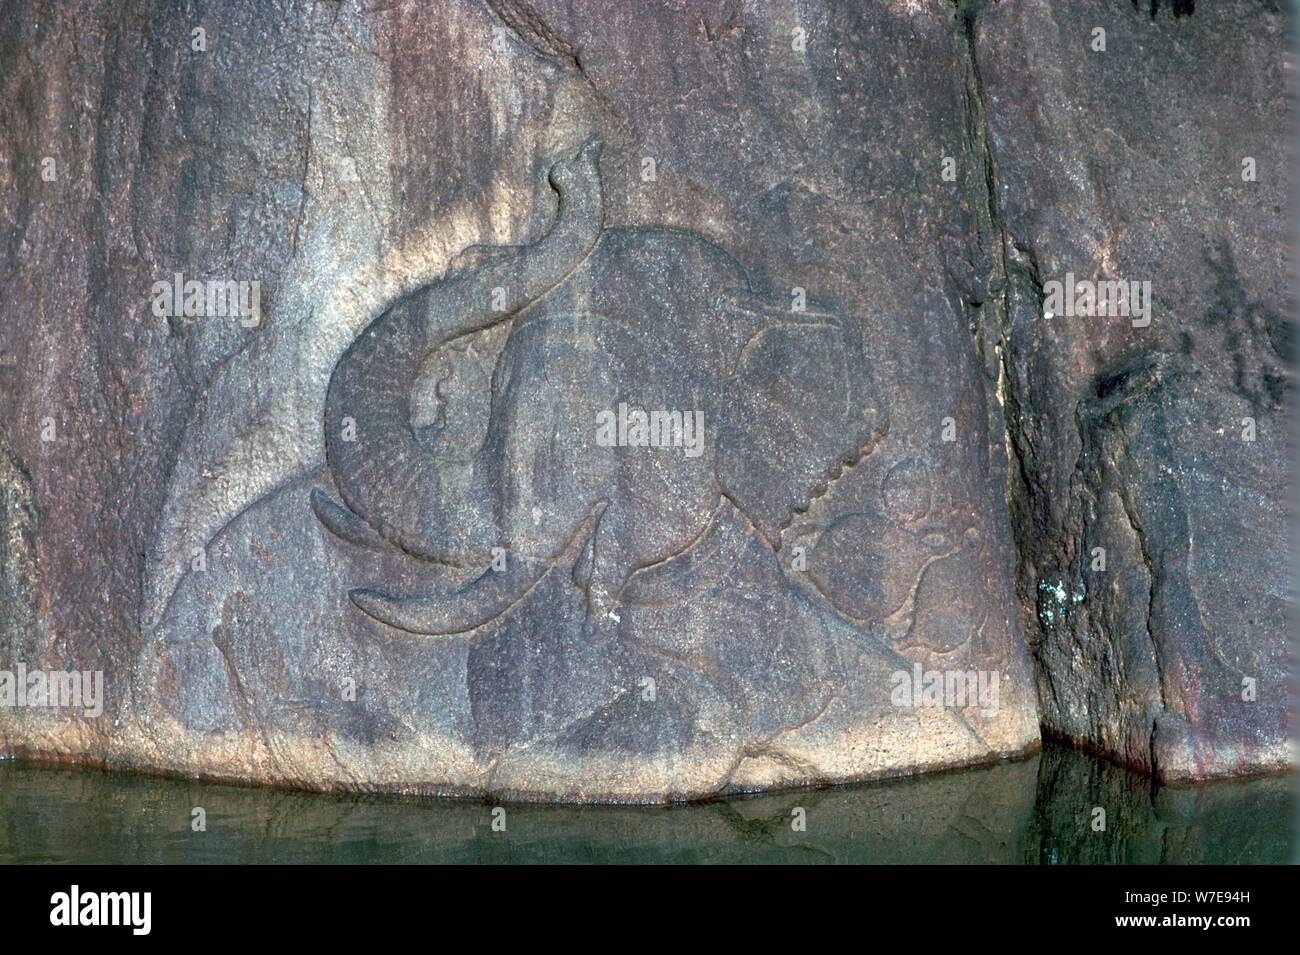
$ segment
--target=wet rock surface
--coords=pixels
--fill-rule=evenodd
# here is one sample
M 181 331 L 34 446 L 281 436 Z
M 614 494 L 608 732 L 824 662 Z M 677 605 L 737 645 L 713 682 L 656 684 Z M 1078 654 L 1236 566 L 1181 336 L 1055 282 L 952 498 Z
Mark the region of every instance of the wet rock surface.
M 506 799 L 647 802 L 938 770 L 1032 752 L 1044 726 L 1171 778 L 1252 772 L 1284 765 L 1282 515 L 1289 332 L 1283 315 L 1281 15 L 1260 4 L 1175 18 L 1112 4 L 849 3 L 625 5 L 463 0 L 440 5 L 291 4 L 271 11 L 234 4 L 197 14 L 70 3 L 45 14 L 20 3 L 0 26 L 3 251 L 0 255 L 0 666 L 104 672 L 104 709 L 0 707 L 0 750 L 138 769 L 322 789 L 494 795 Z M 1112 318 L 1043 318 L 1044 282 L 1063 272 L 1151 279 L 1156 298 L 1149 328 Z M 1231 79 L 1230 95 L 1186 92 L 1193 70 Z M 1109 29 L 1108 53 L 1088 51 L 1093 19 Z M 1102 578 L 1085 569 L 1093 545 L 1110 555 Z M 1241 182 L 1243 152 L 1259 157 L 1259 179 Z

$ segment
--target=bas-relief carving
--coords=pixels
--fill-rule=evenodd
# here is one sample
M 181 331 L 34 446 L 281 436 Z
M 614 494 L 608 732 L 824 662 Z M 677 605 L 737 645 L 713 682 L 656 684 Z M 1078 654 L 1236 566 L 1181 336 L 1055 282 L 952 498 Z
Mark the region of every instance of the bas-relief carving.
M 702 750 L 728 779 L 746 759 L 773 760 L 793 779 L 825 776 L 816 764 L 774 744 L 776 738 L 816 723 L 827 745 L 888 707 L 889 675 L 919 659 L 962 667 L 1000 666 L 1008 646 L 980 646 L 980 542 L 965 501 L 950 501 L 926 452 L 890 439 L 889 395 L 879 395 L 860 321 L 819 303 L 794 311 L 789 295 L 753 287 L 744 268 L 719 246 L 693 233 L 658 227 L 605 227 L 597 142 L 550 171 L 559 207 L 549 231 L 528 246 L 468 248 L 446 276 L 397 300 L 357 336 L 334 367 L 325 403 L 326 463 L 309 495 L 335 580 L 351 578 L 342 639 L 363 642 L 385 634 L 435 648 L 465 643 L 466 743 L 485 766 L 538 742 L 619 762 Z M 602 446 L 596 439 L 598 415 L 622 405 L 702 414 L 704 439 L 697 455 L 675 448 Z M 980 744 L 982 737 L 961 712 L 937 715 Z M 651 711 L 640 697 L 648 679 L 662 690 Z M 560 771 L 581 777 L 577 762 Z
M 485 263 L 428 286 L 396 304 L 362 333 L 339 362 L 331 379 L 326 416 L 327 460 L 342 503 L 319 492 L 314 499 L 319 518 L 342 538 L 366 546 L 391 546 L 433 563 L 488 568 L 496 547 L 509 553 L 506 569 L 489 570 L 457 597 L 395 599 L 366 588 L 353 595 L 358 606 L 379 620 L 418 633 L 463 632 L 512 607 L 554 562 L 569 558 L 586 594 L 588 629 L 601 629 L 633 572 L 676 555 L 703 534 L 724 499 L 732 500 L 774 547 L 791 513 L 882 428 L 882 417 L 863 403 L 861 344 L 855 324 L 829 310 L 792 310 L 750 289 L 744 270 L 720 248 L 689 232 L 649 228 L 604 228 L 596 147 L 591 145 L 551 174 L 561 202 L 553 228 L 534 244 L 516 249 L 475 251 Z M 413 382 L 431 358 L 506 321 L 513 323 L 492 372 L 488 420 L 476 449 L 437 440 L 456 399 L 446 395 L 427 428 L 412 428 Z M 705 439 L 698 453 L 634 447 L 601 447 L 596 440 L 598 415 L 623 405 L 700 416 Z

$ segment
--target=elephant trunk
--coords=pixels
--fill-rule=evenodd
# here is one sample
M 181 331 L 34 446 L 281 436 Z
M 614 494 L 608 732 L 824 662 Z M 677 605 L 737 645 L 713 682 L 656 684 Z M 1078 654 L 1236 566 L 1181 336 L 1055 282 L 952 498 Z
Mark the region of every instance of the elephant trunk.
M 326 455 L 340 494 L 350 509 L 385 539 L 422 559 L 454 563 L 480 559 L 476 554 L 497 541 L 485 516 L 488 502 L 478 498 L 466 474 L 454 475 L 418 442 L 410 420 L 412 383 L 426 357 L 453 339 L 504 321 L 561 282 L 593 250 L 604 222 L 598 163 L 600 143 L 594 140 L 586 144 L 573 160 L 559 162 L 551 169 L 550 180 L 559 195 L 558 213 L 550 230 L 537 241 L 477 268 L 440 280 L 408 296 L 373 321 L 352 343 L 334 368 L 327 393 L 325 421 Z

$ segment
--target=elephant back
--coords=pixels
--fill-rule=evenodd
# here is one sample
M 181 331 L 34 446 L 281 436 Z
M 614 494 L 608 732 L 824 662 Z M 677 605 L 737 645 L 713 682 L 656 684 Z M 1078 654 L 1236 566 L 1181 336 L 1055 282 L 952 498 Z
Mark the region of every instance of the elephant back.
M 724 290 L 750 287 L 745 270 L 724 249 L 693 233 L 665 228 L 630 227 L 606 229 L 586 262 L 533 307 L 534 311 L 550 314 L 573 313 L 599 314 L 652 341 L 663 359 L 681 358 L 682 362 L 722 372 L 738 345 L 736 330 L 721 320 L 719 300 Z

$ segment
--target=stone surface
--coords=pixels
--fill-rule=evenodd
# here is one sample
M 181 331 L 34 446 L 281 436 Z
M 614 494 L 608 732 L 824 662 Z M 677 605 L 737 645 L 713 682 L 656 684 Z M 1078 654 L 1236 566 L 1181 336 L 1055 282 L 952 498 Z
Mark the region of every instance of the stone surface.
M 1281 17 L 1258 7 L 1173 19 L 1090 3 L 1116 22 L 1110 45 L 1149 44 L 1084 85 L 1064 71 L 1053 30 L 1082 31 L 1067 56 L 1083 61 L 1090 15 L 1027 2 L 958 6 L 940 1 L 630 4 L 452 0 L 447 3 L 227 5 L 198 14 L 138 5 L 15 5 L 1 24 L 0 479 L 0 665 L 105 671 L 105 712 L 0 708 L 0 750 L 315 789 L 492 794 L 507 799 L 654 802 L 778 786 L 903 774 L 995 760 L 1037 747 L 1040 697 L 1046 726 L 1170 776 L 1280 767 L 1280 572 L 1256 565 L 1279 553 L 1282 365 L 1280 234 Z M 1153 334 L 1039 322 L 1035 283 L 1069 267 L 1089 276 L 1098 266 L 1152 277 L 1158 294 Z M 155 283 L 182 280 L 260 282 L 257 317 L 158 315 Z M 1111 571 L 1061 627 L 1042 627 L 1039 581 L 1077 581 L 1077 542 L 1114 534 Z M 607 446 L 599 427 L 624 406 L 703 422 L 686 447 Z M 915 670 L 998 680 L 996 704 L 900 706 L 899 681 Z M 1216 136 L 1188 132 L 1208 107 L 1178 84 L 1204 58 L 1273 121 L 1247 119 L 1231 97 L 1209 103 Z M 1260 435 L 1246 456 L 1208 436 L 1253 408 Z M 1186 631 L 1187 608 L 1217 586 L 1245 596 Z M 1245 142 L 1274 170 L 1247 188 L 1234 175 Z M 1245 712 L 1222 695 L 1246 671 L 1259 677 L 1259 702 Z M 1254 511 L 1222 514 L 1207 482 L 1226 481 Z M 1096 150 L 1079 110 L 1102 116 L 1115 150 Z
M 1293 337 L 1287 295 L 1287 194 L 1294 127 L 1287 103 L 1285 19 L 1276 3 L 1060 4 L 1028 2 L 990 6 L 978 20 L 976 51 L 983 84 L 1008 288 L 998 336 L 1005 346 L 1003 367 L 1016 467 L 1010 498 L 1021 558 L 1019 581 L 1045 728 L 1170 780 L 1278 770 L 1295 761 L 1288 738 L 1287 612 L 1292 605 L 1289 534 Z M 1150 282 L 1149 325 L 1122 316 L 1046 315 L 1048 286 L 1067 277 Z M 1095 28 L 1105 30 L 1105 51 L 1092 49 Z

